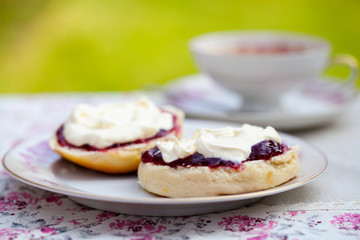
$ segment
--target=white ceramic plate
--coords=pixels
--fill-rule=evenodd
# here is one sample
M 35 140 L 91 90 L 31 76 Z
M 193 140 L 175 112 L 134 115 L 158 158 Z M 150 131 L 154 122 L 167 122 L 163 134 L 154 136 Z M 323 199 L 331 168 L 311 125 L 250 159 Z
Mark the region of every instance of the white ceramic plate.
M 300 158 L 300 168 L 297 177 L 277 187 L 267 190 L 243 194 L 211 197 L 181 198 L 165 198 L 153 195 L 142 189 L 138 184 L 136 174 L 116 175 L 103 174 L 80 167 L 63 159 L 49 148 L 47 142 L 50 136 L 40 136 L 24 141 L 9 151 L 3 159 L 3 165 L 7 172 L 17 179 L 27 184 L 46 190 L 66 195 L 75 201 L 91 207 L 115 212 L 138 215 L 159 216 L 174 216 L 195 215 L 213 212 L 218 212 L 237 208 L 254 202 L 263 197 L 297 188 L 311 181 L 324 171 L 327 165 L 326 157 L 317 149 L 300 139 L 290 135 L 281 134 L 284 142 L 289 145 L 297 144 L 302 147 Z M 229 125 L 223 122 L 217 122 L 198 120 L 185 120 L 185 137 L 193 134 L 194 130 L 201 127 L 217 128 Z
M 348 110 L 348 106 L 352 103 L 356 96 L 356 92 L 355 88 L 342 86 L 339 82 L 333 79 L 324 78 L 319 80 L 316 84 L 311 85 L 312 90 L 306 91 L 299 89 L 284 94 L 277 109 L 265 112 L 257 112 L 241 111 L 242 100 L 240 96 L 233 92 L 223 88 L 206 76 L 201 74 L 194 74 L 175 79 L 168 84 L 166 90 L 167 101 L 171 104 L 177 106 L 185 111 L 187 117 L 225 121 L 230 121 L 240 123 L 247 123 L 264 126 L 270 125 L 280 130 L 296 130 L 325 124 L 334 120 L 340 116 Z

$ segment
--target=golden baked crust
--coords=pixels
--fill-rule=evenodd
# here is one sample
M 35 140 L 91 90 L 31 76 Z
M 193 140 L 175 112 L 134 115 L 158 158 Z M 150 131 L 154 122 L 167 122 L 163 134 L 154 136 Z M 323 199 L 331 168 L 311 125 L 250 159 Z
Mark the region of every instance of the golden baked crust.
M 236 169 L 228 167 L 211 168 L 199 166 L 193 167 L 184 167 L 172 168 L 168 166 L 158 165 L 150 163 L 140 163 L 138 171 L 139 184 L 148 191 L 162 196 L 173 197 L 193 197 L 212 196 L 228 194 L 238 194 L 262 190 L 274 187 L 283 183 L 296 176 L 299 166 L 298 153 L 299 147 L 295 146 L 284 154 L 274 157 L 269 160 L 260 160 L 245 162 L 242 167 Z
M 56 135 L 52 136 L 49 142 L 50 147 L 66 159 L 84 167 L 102 172 L 115 174 L 118 173 L 126 173 L 136 171 L 140 162 L 142 153 L 155 145 L 157 141 L 163 141 L 174 135 L 176 133 L 155 139 L 146 143 L 136 144 L 128 145 L 130 146 L 116 148 L 105 151 L 88 151 L 59 145 L 57 139 Z M 180 138 L 182 134 L 184 114 L 180 109 L 168 106 L 163 108 L 177 116 L 177 124 L 180 129 L 176 137 Z

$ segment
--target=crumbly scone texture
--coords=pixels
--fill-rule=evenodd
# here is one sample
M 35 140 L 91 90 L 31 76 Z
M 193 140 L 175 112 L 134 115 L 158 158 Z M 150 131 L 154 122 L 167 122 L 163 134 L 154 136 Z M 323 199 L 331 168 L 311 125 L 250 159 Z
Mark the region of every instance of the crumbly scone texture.
M 170 135 L 155 139 L 146 143 L 128 145 L 130 146 L 116 148 L 105 151 L 88 151 L 59 145 L 55 134 L 49 141 L 49 147 L 68 160 L 84 167 L 102 172 L 114 174 L 133 172 L 137 170 L 140 162 L 142 153 L 147 150 L 155 146 L 157 141 L 164 141 L 175 134 L 168 134 Z M 163 108 L 177 116 L 177 125 L 181 128 L 176 137 L 180 138 L 182 135 L 184 114 L 181 110 L 171 106 L 167 106 Z
M 211 168 L 202 166 L 196 167 L 184 167 L 172 168 L 168 166 L 160 165 L 156 165 L 152 163 L 140 163 L 138 171 L 139 184 L 146 190 L 155 194 L 168 197 L 194 197 L 213 196 L 231 194 L 237 194 L 257 191 L 271 188 L 286 182 L 296 176 L 299 167 L 298 146 L 295 146 L 283 154 L 272 158 L 269 160 L 260 160 L 245 162 L 240 168 L 236 169 L 228 167 Z

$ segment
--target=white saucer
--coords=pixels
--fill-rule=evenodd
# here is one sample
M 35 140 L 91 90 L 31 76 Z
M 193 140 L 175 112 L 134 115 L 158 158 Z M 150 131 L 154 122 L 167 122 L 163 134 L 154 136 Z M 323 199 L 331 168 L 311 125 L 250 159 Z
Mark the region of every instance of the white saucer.
M 263 126 L 270 125 L 281 130 L 292 130 L 305 128 L 324 124 L 332 121 L 347 111 L 349 105 L 355 100 L 356 92 L 354 88 L 343 88 L 338 82 L 323 78 L 318 86 L 312 86 L 312 91 L 295 90 L 285 94 L 281 99 L 280 107 L 275 111 L 261 112 L 247 112 L 241 111 L 242 100 L 240 96 L 233 92 L 223 88 L 209 78 L 204 75 L 198 74 L 176 78 L 167 85 L 166 92 L 167 101 L 171 104 L 177 106 L 185 111 L 187 117 L 247 123 Z
M 115 212 L 138 215 L 159 216 L 174 216 L 197 215 L 206 213 L 217 212 L 238 208 L 252 203 L 263 197 L 287 191 L 301 186 L 311 181 L 323 172 L 327 165 L 326 157 L 317 149 L 300 139 L 286 134 L 281 134 L 283 141 L 289 145 L 297 144 L 301 146 L 300 167 L 298 174 L 295 178 L 281 185 L 271 189 L 243 194 L 218 196 L 214 197 L 180 198 L 165 198 L 153 195 L 142 189 L 138 183 L 136 174 L 116 175 L 103 174 L 80 167 L 63 159 L 48 147 L 49 136 L 40 136 L 34 137 L 21 143 L 8 152 L 3 159 L 3 166 L 10 175 L 23 182 L 38 188 L 66 195 L 75 201 L 91 207 Z M 219 128 L 228 125 L 227 123 L 198 120 L 186 120 L 184 126 L 186 130 L 185 136 L 190 136 L 199 127 Z

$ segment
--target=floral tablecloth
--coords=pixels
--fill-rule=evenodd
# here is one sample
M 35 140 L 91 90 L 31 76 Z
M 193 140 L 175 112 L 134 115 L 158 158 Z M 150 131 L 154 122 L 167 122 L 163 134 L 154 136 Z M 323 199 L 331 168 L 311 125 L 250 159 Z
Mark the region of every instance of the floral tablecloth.
M 333 124 L 300 132 L 291 133 L 311 142 L 325 152 L 329 160 L 328 170 L 316 180 L 300 188 L 264 198 L 256 204 L 243 208 L 226 212 L 199 216 L 181 217 L 156 217 L 134 216 L 102 211 L 79 205 L 63 195 L 55 194 L 29 186 L 12 178 L 0 166 L 0 239 L 131 239 L 245 239 L 250 240 L 273 239 L 360 239 L 360 101 L 357 101 L 351 109 Z M 25 138 L 54 130 L 68 115 L 73 107 L 80 102 L 96 103 L 116 100 L 131 97 L 132 94 L 105 93 L 101 94 L 92 94 L 49 94 L 27 95 L 0 95 L 0 151 L 1 155 Z

